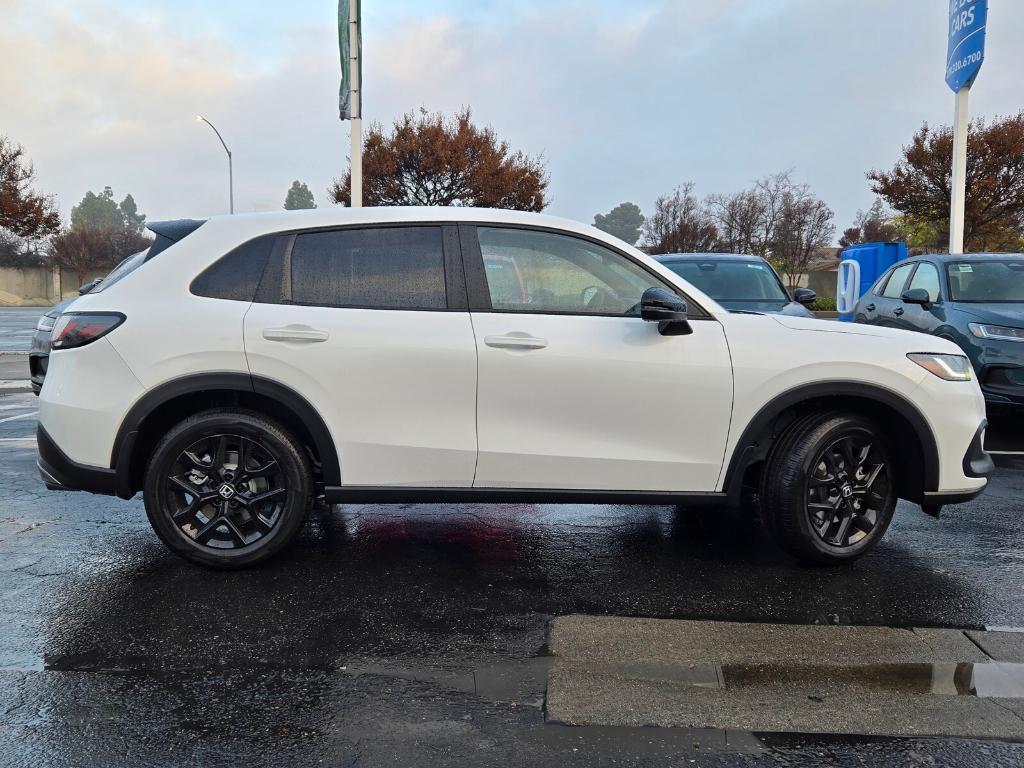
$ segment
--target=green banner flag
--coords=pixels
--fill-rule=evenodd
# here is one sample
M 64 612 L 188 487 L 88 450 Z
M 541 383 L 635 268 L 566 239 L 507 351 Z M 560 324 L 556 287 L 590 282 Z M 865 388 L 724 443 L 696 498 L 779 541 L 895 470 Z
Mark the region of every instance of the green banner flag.
M 339 99 L 340 120 L 347 120 L 361 116 L 361 91 L 359 94 L 357 114 L 353 114 L 352 83 L 352 72 L 351 67 L 353 55 L 350 43 L 350 25 L 352 21 L 352 10 L 354 10 L 354 19 L 356 26 L 356 50 L 354 56 L 357 62 L 357 87 L 361 89 L 362 76 L 361 65 L 361 0 L 339 0 L 338 22 L 341 68 L 341 79 Z

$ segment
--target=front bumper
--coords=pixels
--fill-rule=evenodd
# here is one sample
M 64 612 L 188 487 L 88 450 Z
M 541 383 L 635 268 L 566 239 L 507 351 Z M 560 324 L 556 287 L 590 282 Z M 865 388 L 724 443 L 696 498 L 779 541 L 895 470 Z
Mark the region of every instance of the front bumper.
M 974 479 L 983 478 L 987 480 L 995 471 L 994 461 L 985 448 L 985 438 L 987 427 L 987 421 L 983 421 L 974 436 L 963 458 L 962 467 L 965 477 Z M 955 504 L 968 502 L 979 496 L 987 488 L 987 483 L 977 488 L 960 491 L 946 491 L 924 492 L 921 504 L 925 509 L 935 509 L 948 504 Z

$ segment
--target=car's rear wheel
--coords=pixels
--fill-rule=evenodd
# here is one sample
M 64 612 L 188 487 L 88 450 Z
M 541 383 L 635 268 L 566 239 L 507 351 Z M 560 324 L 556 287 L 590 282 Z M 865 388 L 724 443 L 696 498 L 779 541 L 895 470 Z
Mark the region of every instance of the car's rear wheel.
M 877 544 L 890 524 L 896 504 L 894 467 L 888 442 L 873 423 L 856 414 L 812 414 L 795 421 L 779 439 L 771 452 L 763 474 L 762 514 L 768 528 L 782 547 L 802 561 L 818 564 L 836 564 L 850 561 L 863 555 Z
M 208 411 L 192 416 L 172 428 L 156 447 L 146 470 L 144 496 L 147 515 L 156 533 L 173 552 L 189 560 L 211 567 L 240 568 L 266 560 L 288 543 L 302 525 L 309 503 L 312 482 L 309 461 L 300 443 L 280 425 L 251 412 L 225 409 Z

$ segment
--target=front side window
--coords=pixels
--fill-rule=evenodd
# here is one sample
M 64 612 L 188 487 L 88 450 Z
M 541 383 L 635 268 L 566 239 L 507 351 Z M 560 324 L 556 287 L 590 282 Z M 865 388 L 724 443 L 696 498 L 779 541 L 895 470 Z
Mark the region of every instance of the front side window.
M 666 266 L 696 288 L 717 301 L 741 302 L 778 301 L 789 301 L 789 298 L 772 269 L 763 262 L 720 261 L 710 260 L 689 262 L 665 262 Z
M 939 275 L 935 266 L 927 262 L 921 262 L 913 276 L 908 290 L 923 289 L 927 291 L 931 301 L 935 302 L 940 300 L 941 296 Z
M 641 296 L 649 287 L 667 287 L 655 277 L 621 255 L 600 245 L 573 236 L 531 230 L 478 227 L 478 233 L 492 309 L 503 311 L 518 311 L 538 313 L 564 313 L 623 316 L 638 315 Z
M 891 298 L 898 299 L 901 295 L 905 284 L 910 272 L 914 267 L 914 263 L 898 266 L 892 273 L 882 294 L 883 298 Z
M 965 302 L 1024 302 L 1024 259 L 1016 260 L 956 262 L 947 264 L 950 290 L 950 300 Z
M 439 227 L 428 226 L 422 227 L 411 226 L 340 230 L 299 234 L 296 238 L 289 257 L 285 259 L 283 295 L 288 303 L 319 306 L 388 309 L 443 309 L 447 307 L 442 234 Z

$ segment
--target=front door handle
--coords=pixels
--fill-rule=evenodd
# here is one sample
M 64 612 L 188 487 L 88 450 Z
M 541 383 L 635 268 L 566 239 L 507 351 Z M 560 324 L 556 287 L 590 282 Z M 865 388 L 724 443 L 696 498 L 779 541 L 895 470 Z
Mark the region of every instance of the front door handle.
M 307 343 L 326 342 L 329 338 L 329 333 L 306 325 L 291 325 L 279 328 L 267 328 L 262 331 L 263 338 L 269 341 Z
M 905 310 L 902 308 L 896 308 L 893 313 L 896 317 L 903 315 Z
M 547 347 L 548 343 L 547 339 L 536 337 L 524 333 L 514 332 L 503 335 L 489 335 L 484 338 L 484 343 L 488 346 L 496 348 L 523 349 L 541 349 Z

